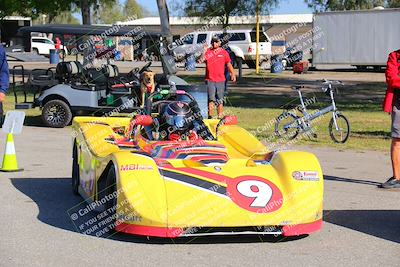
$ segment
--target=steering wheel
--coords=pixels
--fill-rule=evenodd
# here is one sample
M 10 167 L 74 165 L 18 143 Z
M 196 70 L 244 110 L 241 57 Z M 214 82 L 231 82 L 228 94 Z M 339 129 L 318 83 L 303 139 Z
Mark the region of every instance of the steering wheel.
M 141 68 L 138 72 L 140 75 L 142 73 L 152 65 L 152 62 L 151 61 L 149 62 Z
M 148 62 L 147 64 L 140 69 L 137 67 L 133 69 L 127 74 L 127 78 L 132 81 L 133 80 L 139 81 L 140 83 L 140 79 L 138 75 L 139 74 L 143 73 L 145 70 L 151 66 L 152 62 Z

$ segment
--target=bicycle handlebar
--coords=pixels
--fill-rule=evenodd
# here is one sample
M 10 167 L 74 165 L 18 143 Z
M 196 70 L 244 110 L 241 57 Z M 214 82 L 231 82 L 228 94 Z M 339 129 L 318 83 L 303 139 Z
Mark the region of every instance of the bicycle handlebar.
M 318 82 L 322 82 L 324 84 L 332 85 L 336 84 L 339 85 L 343 85 L 343 82 L 339 80 L 331 80 L 323 79 Z

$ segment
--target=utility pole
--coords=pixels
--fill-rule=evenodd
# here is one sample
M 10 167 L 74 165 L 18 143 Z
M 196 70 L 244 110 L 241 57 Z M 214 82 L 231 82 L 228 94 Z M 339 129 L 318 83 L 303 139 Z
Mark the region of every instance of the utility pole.
M 260 22 L 259 24 L 260 17 L 259 19 L 260 13 L 260 0 L 256 0 L 256 74 L 259 74 L 260 69 L 259 66 L 259 30 Z

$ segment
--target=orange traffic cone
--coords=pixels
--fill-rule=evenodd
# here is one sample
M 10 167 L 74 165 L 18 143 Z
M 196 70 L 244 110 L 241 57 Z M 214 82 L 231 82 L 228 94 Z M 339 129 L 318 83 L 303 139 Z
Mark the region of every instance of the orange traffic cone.
M 13 137 L 12 133 L 8 133 L 7 136 L 5 151 L 3 158 L 2 168 L 0 170 L 2 172 L 16 172 L 24 170 L 19 168 L 18 167 L 17 159 L 16 157 L 14 143 Z

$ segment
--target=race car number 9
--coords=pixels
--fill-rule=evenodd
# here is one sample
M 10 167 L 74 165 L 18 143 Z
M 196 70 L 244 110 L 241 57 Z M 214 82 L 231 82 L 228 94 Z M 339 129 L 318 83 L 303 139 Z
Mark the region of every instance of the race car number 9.
M 247 180 L 245 181 L 241 181 L 241 182 L 237 184 L 237 188 L 238 192 L 242 194 L 243 196 L 251 198 L 254 198 L 254 201 L 249 205 L 252 207 L 265 207 L 268 203 L 270 200 L 272 196 L 272 191 L 271 187 L 267 184 L 263 182 L 255 180 Z
M 247 210 L 259 213 L 266 213 L 274 211 L 278 209 L 282 206 L 283 199 L 282 198 L 282 194 L 278 188 L 274 184 L 267 180 L 260 177 L 252 176 L 242 176 L 234 179 L 228 182 L 227 192 L 231 199 L 239 206 Z

